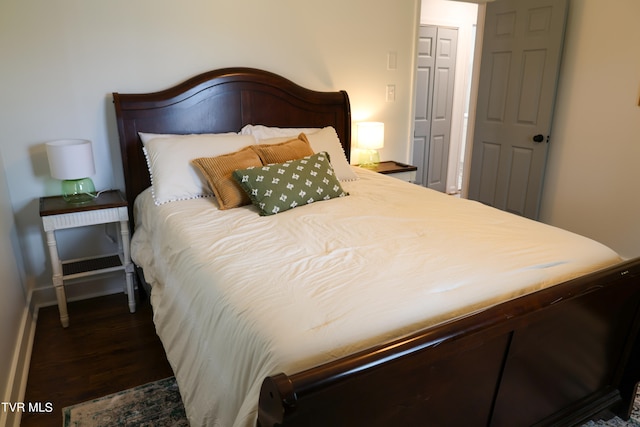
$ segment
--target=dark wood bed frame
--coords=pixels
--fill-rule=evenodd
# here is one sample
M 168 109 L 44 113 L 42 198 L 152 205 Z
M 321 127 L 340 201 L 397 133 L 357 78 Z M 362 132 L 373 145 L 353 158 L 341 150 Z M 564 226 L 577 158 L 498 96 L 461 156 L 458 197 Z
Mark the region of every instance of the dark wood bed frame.
M 257 423 L 261 426 L 403 426 L 449 425 L 481 426 L 575 425 L 594 417 L 618 415 L 625 419 L 629 417 L 640 375 L 640 260 L 635 259 L 493 307 L 484 311 L 431 328 L 303 372 L 270 376 L 264 380 L 260 397 Z M 164 133 L 208 133 L 238 131 L 247 123 L 284 127 L 309 127 L 334 126 L 349 157 L 351 120 L 347 92 L 320 92 L 308 90 L 272 73 L 248 68 L 230 68 L 205 73 L 167 90 L 149 94 L 113 94 L 120 141 L 127 197 L 131 214 L 135 197 L 151 184 L 137 132 Z

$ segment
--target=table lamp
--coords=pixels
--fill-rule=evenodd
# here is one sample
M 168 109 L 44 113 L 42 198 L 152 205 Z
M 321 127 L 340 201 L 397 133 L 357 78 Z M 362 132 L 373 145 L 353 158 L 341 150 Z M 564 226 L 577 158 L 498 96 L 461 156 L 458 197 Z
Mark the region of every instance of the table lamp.
M 362 149 L 362 155 L 360 163 L 361 166 L 373 168 L 380 162 L 380 159 L 378 150 L 384 147 L 384 123 L 380 122 L 360 122 L 356 124 L 357 143 L 358 148 Z
M 79 139 L 66 139 L 47 142 L 46 147 L 49 164 L 52 177 L 58 179 L 62 180 L 62 195 L 65 201 L 72 204 L 81 204 L 86 203 L 94 199 L 96 195 L 94 184 L 90 177 L 95 174 L 95 167 L 92 149 L 91 141 Z

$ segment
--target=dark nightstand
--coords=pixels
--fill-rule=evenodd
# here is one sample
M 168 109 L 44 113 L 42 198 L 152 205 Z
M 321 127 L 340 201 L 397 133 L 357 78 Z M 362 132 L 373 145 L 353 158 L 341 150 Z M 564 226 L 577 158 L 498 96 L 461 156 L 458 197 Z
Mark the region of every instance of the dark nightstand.
M 60 196 L 44 197 L 40 198 L 40 214 L 47 239 L 53 272 L 53 282 L 55 289 L 62 326 L 67 327 L 69 323 L 64 285 L 64 281 L 72 279 L 117 271 L 124 271 L 126 279 L 126 292 L 128 296 L 129 309 L 133 313 L 136 308 L 135 296 L 133 290 L 133 265 L 130 258 L 128 214 L 127 203 L 118 190 L 109 190 L 102 193 L 94 200 L 84 204 L 69 204 Z M 118 245 L 119 251 L 115 254 L 106 254 L 102 256 L 67 260 L 60 260 L 58 252 L 55 231 L 63 229 L 101 224 L 119 223 L 120 233 Z
M 415 166 L 406 164 L 394 161 L 383 161 L 378 164 L 374 167 L 367 167 L 367 169 L 383 174 L 387 175 L 409 182 L 415 182 L 417 167 Z

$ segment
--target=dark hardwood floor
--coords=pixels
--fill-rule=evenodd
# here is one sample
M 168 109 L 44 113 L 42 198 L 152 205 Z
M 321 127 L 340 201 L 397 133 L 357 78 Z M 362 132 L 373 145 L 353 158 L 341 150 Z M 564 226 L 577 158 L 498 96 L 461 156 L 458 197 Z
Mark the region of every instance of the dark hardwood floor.
M 57 306 L 42 308 L 39 312 L 28 381 L 24 402 L 40 402 L 44 409 L 49 402 L 54 410 L 49 413 L 33 413 L 25 412 L 22 416 L 21 427 L 62 426 L 62 408 L 173 375 L 152 322 L 152 311 L 148 301 L 139 301 L 136 313 L 129 314 L 126 295 L 118 294 L 69 303 L 70 326 L 65 329 L 61 327 Z

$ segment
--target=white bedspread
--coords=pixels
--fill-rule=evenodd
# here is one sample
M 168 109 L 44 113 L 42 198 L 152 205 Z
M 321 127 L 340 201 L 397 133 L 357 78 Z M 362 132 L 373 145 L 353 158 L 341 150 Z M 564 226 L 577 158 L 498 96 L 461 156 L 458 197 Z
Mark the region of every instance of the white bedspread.
M 154 206 L 148 191 L 137 199 L 137 226 L 132 243 L 132 255 L 153 286 L 151 297 L 155 324 L 177 378 L 191 426 L 255 426 L 259 390 L 263 377 L 281 372 L 291 373 L 446 320 L 484 309 L 499 302 L 526 294 L 620 261 L 618 255 L 605 246 L 586 238 L 488 207 L 478 203 L 449 196 L 392 178 L 356 168 L 360 180 L 342 184 L 351 196 L 304 206 L 274 216 L 260 217 L 252 206 L 223 211 L 218 210 L 214 199 L 199 199 Z

